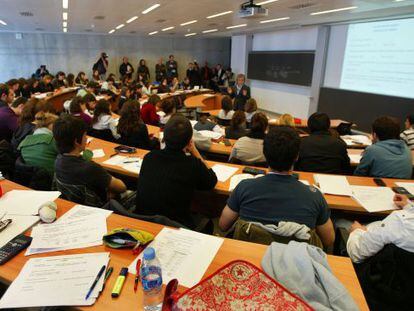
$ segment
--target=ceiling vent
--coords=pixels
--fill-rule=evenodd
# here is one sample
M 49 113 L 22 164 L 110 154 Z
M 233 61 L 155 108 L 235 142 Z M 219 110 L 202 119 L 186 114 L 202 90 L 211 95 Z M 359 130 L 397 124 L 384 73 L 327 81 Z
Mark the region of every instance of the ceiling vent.
M 166 21 L 166 19 L 159 19 L 154 22 L 158 23 L 162 23 Z
M 46 29 L 42 28 L 35 28 L 36 31 L 43 31 Z
M 97 20 L 104 20 L 105 18 L 105 16 L 95 16 L 94 19 Z
M 28 11 L 24 12 L 20 12 L 20 15 L 26 17 L 33 17 L 33 13 Z
M 208 24 L 208 26 L 213 27 L 213 26 L 217 26 L 219 24 L 215 23 L 212 23 Z
M 83 31 L 88 32 L 93 32 L 93 30 L 91 29 L 86 29 Z
M 309 8 L 317 5 L 317 3 L 309 1 L 301 1 L 301 2 L 295 5 L 289 7 L 289 9 L 296 10 L 301 10 Z
M 136 34 L 138 32 L 136 31 L 131 31 L 128 33 L 132 34 Z

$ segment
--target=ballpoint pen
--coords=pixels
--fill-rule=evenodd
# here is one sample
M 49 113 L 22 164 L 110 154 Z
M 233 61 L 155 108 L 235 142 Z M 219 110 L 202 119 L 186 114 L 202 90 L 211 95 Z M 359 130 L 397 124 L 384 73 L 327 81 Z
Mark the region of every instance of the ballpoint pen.
M 137 260 L 136 269 L 136 274 L 134 284 L 134 292 L 136 293 L 138 286 L 140 275 L 141 259 L 139 259 Z
M 103 289 L 105 286 L 106 282 L 109 278 L 113 271 L 113 267 L 110 267 L 107 271 L 105 275 L 104 280 Z
M 105 270 L 106 266 L 104 264 L 99 271 L 97 276 L 94 281 L 87 294 L 85 300 L 87 300 L 90 296 L 92 292 L 97 284 L 99 280 L 103 274 Z

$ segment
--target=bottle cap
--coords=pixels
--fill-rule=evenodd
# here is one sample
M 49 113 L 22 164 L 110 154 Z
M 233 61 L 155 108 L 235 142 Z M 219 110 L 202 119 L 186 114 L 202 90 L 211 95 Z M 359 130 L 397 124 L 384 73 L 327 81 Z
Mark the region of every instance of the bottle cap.
M 150 247 L 148 247 L 144 250 L 144 254 L 143 255 L 145 260 L 151 260 L 155 258 L 155 252 L 154 248 Z

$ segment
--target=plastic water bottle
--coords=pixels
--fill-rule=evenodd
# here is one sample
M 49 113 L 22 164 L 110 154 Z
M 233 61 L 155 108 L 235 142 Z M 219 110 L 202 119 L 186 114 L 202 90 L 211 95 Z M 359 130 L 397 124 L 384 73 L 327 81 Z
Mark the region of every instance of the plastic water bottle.
M 157 311 L 161 310 L 163 297 L 162 292 L 162 272 L 160 263 L 156 256 L 154 248 L 148 247 L 144 250 L 143 259 L 143 263 L 141 269 L 141 277 L 143 292 L 143 305 L 145 311 Z

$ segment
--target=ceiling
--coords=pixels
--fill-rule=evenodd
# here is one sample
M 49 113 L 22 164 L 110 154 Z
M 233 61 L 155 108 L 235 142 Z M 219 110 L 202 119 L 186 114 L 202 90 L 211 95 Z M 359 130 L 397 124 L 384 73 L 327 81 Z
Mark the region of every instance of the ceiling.
M 69 4 L 67 11 L 62 8 L 62 0 L 0 0 L 0 19 L 8 25 L 2 25 L 0 20 L 0 32 L 39 32 L 56 33 L 63 32 L 63 11 L 68 12 L 67 33 L 86 33 L 106 34 L 120 24 L 126 25 L 109 35 L 143 35 L 147 36 L 152 32 L 159 31 L 153 36 L 174 36 L 181 37 L 189 34 L 196 33 L 196 37 L 229 36 L 236 34 L 273 30 L 310 25 L 399 16 L 414 15 L 414 0 L 278 0 L 264 5 L 269 11 L 269 16 L 257 19 L 242 19 L 237 16 L 240 4 L 246 0 L 96 0 L 68 0 Z M 352 6 L 358 7 L 352 10 L 318 15 L 309 15 L 314 12 L 337 9 Z M 287 17 L 291 19 L 263 24 L 259 21 L 279 18 Z M 229 10 L 233 13 L 209 19 L 205 17 Z M 144 16 L 141 12 L 155 4 L 161 5 Z M 245 27 L 230 29 L 226 27 L 247 23 Z M 180 24 L 197 19 L 197 22 L 182 27 Z M 135 20 L 126 24 L 127 20 L 135 16 L 139 17 Z M 216 28 L 217 32 L 205 33 L 201 32 Z M 175 28 L 165 31 L 160 31 L 169 27 Z M 255 0 L 259 3 L 266 0 Z

